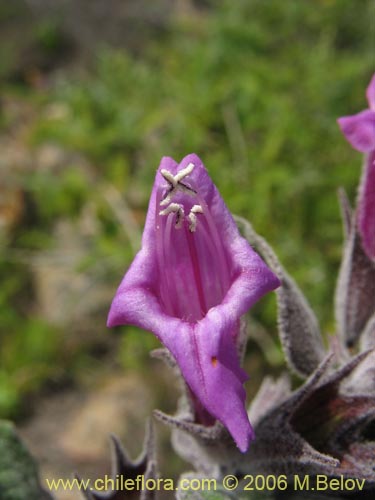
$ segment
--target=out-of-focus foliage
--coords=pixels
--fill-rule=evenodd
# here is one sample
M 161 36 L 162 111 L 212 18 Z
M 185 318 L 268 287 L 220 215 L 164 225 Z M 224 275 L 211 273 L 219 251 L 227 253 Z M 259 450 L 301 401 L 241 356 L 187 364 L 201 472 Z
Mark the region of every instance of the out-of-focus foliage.
M 32 500 L 47 500 L 53 498 L 42 490 L 39 481 L 37 467 L 33 459 L 24 445 L 18 436 L 13 425 L 9 422 L 0 420 L 0 490 L 1 498 L 5 500 L 13 500 L 25 498 Z
M 17 407 L 21 396 L 38 387 L 47 378 L 58 376 L 59 369 L 79 369 L 81 345 L 74 340 L 87 323 L 85 338 L 105 337 L 105 315 L 112 295 L 137 246 L 155 170 L 162 155 L 169 155 L 178 159 L 190 152 L 199 153 L 232 212 L 249 218 L 258 232 L 267 237 L 312 303 L 326 330 L 334 330 L 330 301 L 340 258 L 342 235 L 335 189 L 342 184 L 354 199 L 360 164 L 359 156 L 349 148 L 338 130 L 336 118 L 363 108 L 363 89 L 370 79 L 373 63 L 372 1 L 318 0 L 311 2 L 268 0 L 227 0 L 178 16 L 159 39 L 146 40 L 141 55 L 109 48 L 98 50 L 97 57 L 85 71 L 65 70 L 40 85 L 15 90 L 15 83 L 3 84 L 4 95 L 30 106 L 32 117 L 21 136 L 30 157 L 25 168 L 11 168 L 7 183 L 22 191 L 23 214 L 19 222 L 1 236 L 0 259 L 0 325 L 1 337 L 0 370 L 0 413 L 11 414 Z M 59 238 L 55 228 L 63 221 L 68 222 L 80 239 L 78 256 L 70 268 L 74 275 L 87 279 L 86 291 L 73 305 L 82 306 L 89 291 L 109 290 L 91 306 L 80 312 L 80 321 L 69 321 L 70 309 L 65 312 L 67 328 L 50 321 L 38 309 L 35 275 L 36 262 L 45 262 L 46 253 L 63 259 L 78 251 L 65 248 L 66 232 Z M 35 35 L 38 42 L 52 50 L 58 45 L 58 32 L 52 24 L 43 24 Z M 134 338 L 125 336 L 117 358 L 127 365 L 145 357 L 144 350 L 133 356 Z M 271 330 L 275 322 L 273 302 L 267 299 L 254 313 Z M 5 107 L 0 117 L 0 127 L 7 132 L 12 122 L 12 108 Z M 56 156 L 50 162 L 48 152 Z

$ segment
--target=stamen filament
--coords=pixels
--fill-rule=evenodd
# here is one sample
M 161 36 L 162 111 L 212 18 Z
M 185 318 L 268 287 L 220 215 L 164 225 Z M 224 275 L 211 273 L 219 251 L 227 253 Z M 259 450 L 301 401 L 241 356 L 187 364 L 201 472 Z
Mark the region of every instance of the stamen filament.
M 164 233 L 163 226 L 164 222 L 160 216 L 159 211 L 159 206 L 161 198 L 161 191 L 157 192 L 156 201 L 156 252 L 158 261 L 159 271 L 160 274 L 164 272 L 164 276 L 166 273 L 162 270 L 167 270 L 167 265 L 165 253 L 164 237 Z M 165 277 L 160 276 L 159 283 L 160 288 L 160 292 L 162 299 L 163 304 L 167 313 L 173 314 L 173 308 L 171 300 L 171 295 L 169 292 Z
M 194 277 L 198 294 L 199 301 L 201 312 L 202 317 L 207 313 L 207 307 L 201 275 L 199 260 L 195 243 L 194 236 L 185 225 L 185 233 L 188 244 L 188 247 L 191 260 Z
M 216 253 L 219 260 L 218 265 L 221 272 L 224 294 L 229 289 L 230 279 L 228 270 L 228 266 L 226 258 L 223 252 L 223 247 L 218 233 L 217 228 L 211 216 L 207 205 L 205 201 L 198 191 L 197 196 L 199 204 L 202 208 L 205 215 L 205 219 L 209 227 L 209 231 L 210 235 L 213 239 L 213 243 L 217 251 Z

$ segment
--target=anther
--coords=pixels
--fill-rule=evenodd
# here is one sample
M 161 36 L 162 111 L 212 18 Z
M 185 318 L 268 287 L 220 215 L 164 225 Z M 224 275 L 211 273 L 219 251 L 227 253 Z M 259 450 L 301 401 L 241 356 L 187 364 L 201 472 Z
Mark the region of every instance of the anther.
M 160 172 L 163 177 L 169 184 L 169 189 L 164 199 L 160 202 L 160 206 L 164 206 L 168 205 L 174 196 L 179 190 L 183 192 L 192 196 L 197 194 L 195 190 L 183 183 L 181 181 L 192 172 L 195 167 L 194 163 L 189 163 L 185 168 L 181 170 L 175 175 L 163 168 Z
M 189 227 L 190 232 L 195 232 L 196 230 L 197 222 L 197 218 L 196 214 L 200 213 L 201 215 L 203 212 L 203 210 L 201 206 L 199 205 L 195 205 L 191 208 L 188 218 L 190 222 Z
M 172 203 L 169 205 L 164 209 L 159 212 L 159 215 L 164 216 L 164 215 L 168 215 L 171 213 L 175 213 L 176 215 L 176 219 L 175 228 L 180 229 L 184 220 L 185 215 L 184 213 L 184 209 L 182 205 L 176 203 Z

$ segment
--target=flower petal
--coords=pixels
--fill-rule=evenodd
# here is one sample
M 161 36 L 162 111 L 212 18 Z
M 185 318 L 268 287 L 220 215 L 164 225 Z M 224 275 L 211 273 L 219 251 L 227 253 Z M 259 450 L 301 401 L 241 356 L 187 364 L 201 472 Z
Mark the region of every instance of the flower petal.
M 361 152 L 369 152 L 375 149 L 375 111 L 369 110 L 365 110 L 355 115 L 343 117 L 338 119 L 338 123 L 342 131 L 346 138 L 355 149 Z
M 239 319 L 261 296 L 279 286 L 279 281 L 240 234 L 234 221 L 201 161 L 196 155 L 187 155 L 179 165 L 170 158 L 163 158 L 156 175 L 154 186 L 149 205 L 142 242 L 142 249 L 137 255 L 123 279 L 112 303 L 108 319 L 108 327 L 124 324 L 132 324 L 152 331 L 173 354 L 189 387 L 207 411 L 226 426 L 242 452 L 246 450 L 253 435 L 245 407 L 246 394 L 242 384 L 248 377 L 240 367 L 239 358 L 236 348 L 236 339 L 239 328 Z M 211 218 L 208 222 L 211 226 L 210 236 L 214 239 L 213 243 L 222 253 L 222 257 L 229 266 L 230 272 L 228 289 L 220 304 L 210 308 L 202 319 L 191 323 L 166 313 L 159 292 L 159 274 L 155 232 L 157 190 L 166 183 L 160 171 L 165 168 L 173 175 L 187 167 L 191 162 L 195 166 L 188 178 L 189 186 L 197 192 L 198 203 L 205 207 Z
M 357 212 L 359 232 L 360 232 L 364 249 L 369 258 L 375 260 L 375 148 L 365 159 L 365 163 L 358 196 L 358 205 Z
M 238 357 L 233 339 L 226 334 L 228 326 L 221 316 L 211 312 L 200 322 L 189 330 L 184 330 L 182 335 L 178 332 L 176 338 L 167 346 L 175 357 L 180 367 L 182 374 L 190 388 L 208 412 L 225 425 L 241 451 L 245 453 L 253 437 L 253 431 L 250 424 L 245 406 L 246 394 L 242 383 L 248 378 L 246 374 L 240 367 Z
M 170 351 L 176 360 L 187 384 L 209 413 L 222 422 L 228 429 L 241 451 L 246 451 L 253 436 L 253 432 L 249 422 L 245 408 L 246 393 L 242 385 L 247 378 L 246 374 L 240 367 L 233 336 L 227 332 L 233 332 L 237 326 L 233 322 L 219 311 L 219 307 L 211 309 L 205 318 L 196 324 L 190 324 L 164 314 L 154 294 L 145 292 L 140 285 L 128 287 L 122 284 L 112 304 L 108 321 L 108 326 L 113 326 L 121 324 L 132 324 L 152 331 Z M 141 269 L 137 264 L 133 268 Z

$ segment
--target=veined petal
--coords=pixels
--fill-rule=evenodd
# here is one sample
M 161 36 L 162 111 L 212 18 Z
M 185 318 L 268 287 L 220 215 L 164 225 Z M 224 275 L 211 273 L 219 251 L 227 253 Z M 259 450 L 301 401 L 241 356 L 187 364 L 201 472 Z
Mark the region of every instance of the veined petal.
M 375 259 L 375 148 L 365 157 L 365 163 L 358 196 L 358 210 L 357 215 L 358 225 L 362 240 L 363 248 L 370 259 Z
M 111 307 L 108 323 L 110 327 L 122 324 L 132 324 L 152 331 L 174 356 L 180 368 L 185 381 L 207 411 L 224 424 L 232 435 L 241 451 L 246 451 L 253 436 L 253 432 L 248 419 L 245 404 L 246 393 L 242 385 L 248 378 L 246 374 L 240 367 L 233 337 L 233 333 L 237 326 L 220 311 L 212 309 L 205 318 L 196 324 L 191 324 L 164 314 L 154 294 L 145 292 L 139 286 L 132 288 L 123 288 L 116 295 Z M 122 305 L 126 302 L 126 312 Z
M 337 120 L 342 132 L 351 145 L 357 150 L 361 152 L 369 152 L 375 149 L 375 111 L 371 110 L 365 110 L 357 114 L 340 118 Z
M 239 233 L 234 221 L 201 161 L 196 155 L 187 155 L 179 165 L 170 158 L 163 158 L 157 172 L 148 210 L 141 249 L 123 279 L 112 303 L 108 319 L 108 325 L 133 324 L 152 331 L 173 354 L 190 389 L 207 411 L 226 426 L 242 452 L 246 450 L 253 435 L 245 407 L 245 391 L 242 384 L 248 377 L 240 367 L 236 344 L 240 318 L 261 296 L 279 286 L 279 281 Z
M 240 367 L 235 345 L 232 336 L 228 334 L 228 327 L 234 329 L 236 325 L 227 324 L 222 316 L 210 311 L 202 321 L 178 334 L 178 338 L 169 339 L 173 341 L 165 344 L 177 360 L 183 376 L 192 391 L 206 410 L 213 416 L 224 424 L 242 452 L 246 451 L 253 436 L 253 431 L 249 421 L 245 405 L 246 394 L 242 384 L 249 378 Z

